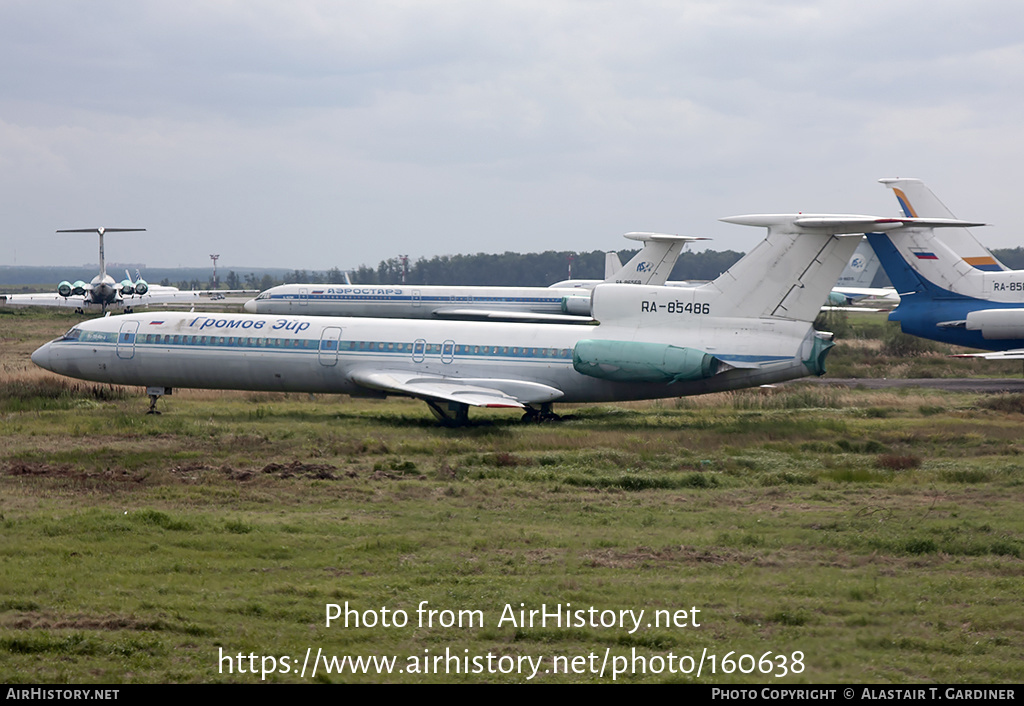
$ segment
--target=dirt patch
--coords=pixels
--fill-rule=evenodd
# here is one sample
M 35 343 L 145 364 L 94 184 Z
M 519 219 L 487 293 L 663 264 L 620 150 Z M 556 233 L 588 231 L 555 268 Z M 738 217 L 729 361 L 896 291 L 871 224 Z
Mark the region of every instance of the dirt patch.
M 335 472 L 339 469 L 328 464 L 308 464 L 296 460 L 289 464 L 285 465 L 274 463 L 264 466 L 261 473 L 273 475 L 280 478 L 301 477 L 310 477 L 325 480 L 338 480 L 339 476 Z M 355 477 L 355 471 L 350 471 L 348 477 Z
M 171 626 L 162 620 L 142 619 L 132 616 L 111 615 L 101 616 L 76 615 L 60 618 L 34 612 L 7 616 L 2 623 L 3 627 L 10 629 L 39 630 L 73 629 L 96 630 L 126 630 L 145 631 L 168 630 Z
M 50 464 L 39 462 L 12 461 L 6 464 L 4 470 L 5 475 L 56 478 L 66 478 L 78 480 L 89 480 L 110 481 L 124 483 L 138 483 L 145 479 L 146 474 L 137 474 L 124 469 L 108 469 L 100 471 L 84 471 L 67 464 Z
M 31 462 L 16 461 L 6 464 L 4 474 L 15 476 L 37 476 L 60 477 L 72 477 L 81 475 L 81 471 L 74 469 L 69 465 L 55 465 L 43 463 Z
M 611 568 L 634 568 L 647 564 L 722 564 L 735 560 L 736 555 L 722 552 L 683 546 L 657 549 L 642 546 L 629 551 L 606 550 L 584 554 L 584 563 L 592 567 Z

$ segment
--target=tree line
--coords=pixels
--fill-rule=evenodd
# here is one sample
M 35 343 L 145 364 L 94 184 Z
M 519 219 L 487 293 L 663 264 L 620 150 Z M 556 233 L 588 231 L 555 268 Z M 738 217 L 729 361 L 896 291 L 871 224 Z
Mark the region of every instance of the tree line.
M 347 274 L 352 284 L 464 285 L 545 286 L 566 279 L 604 279 L 605 252 L 548 251 L 541 253 L 521 253 L 448 255 L 414 259 L 392 258 L 380 261 L 376 268 L 364 264 Z M 253 272 L 240 274 L 232 270 L 218 283 L 219 288 L 265 290 L 277 285 L 291 283 L 328 284 L 346 284 L 346 272 L 337 267 L 324 271 L 297 269 L 276 277 L 266 273 Z M 731 266 L 745 254 L 731 250 L 721 251 L 705 250 L 701 252 L 685 252 L 681 254 L 670 276 L 670 280 L 712 280 Z M 991 250 L 996 258 L 1012 269 L 1024 269 L 1024 247 Z M 182 289 L 212 288 L 213 281 L 211 276 L 205 283 L 195 279 L 172 283 Z M 625 264 L 639 251 L 634 249 L 618 251 L 619 260 Z M 887 284 L 884 273 L 880 273 L 876 286 Z M 171 285 L 172 281 L 167 277 L 160 284 Z

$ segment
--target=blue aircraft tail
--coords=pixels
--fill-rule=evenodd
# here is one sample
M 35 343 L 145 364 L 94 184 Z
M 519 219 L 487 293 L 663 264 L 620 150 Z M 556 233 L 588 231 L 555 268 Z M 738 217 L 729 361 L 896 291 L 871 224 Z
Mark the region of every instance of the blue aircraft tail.
M 924 277 L 905 260 L 888 235 L 881 233 L 867 233 L 868 241 L 878 257 L 884 270 L 895 288 L 902 299 L 910 295 L 916 294 L 928 298 L 948 299 L 955 298 L 963 298 L 963 296 L 935 284 Z M 921 257 L 935 257 L 929 253 L 921 253 Z

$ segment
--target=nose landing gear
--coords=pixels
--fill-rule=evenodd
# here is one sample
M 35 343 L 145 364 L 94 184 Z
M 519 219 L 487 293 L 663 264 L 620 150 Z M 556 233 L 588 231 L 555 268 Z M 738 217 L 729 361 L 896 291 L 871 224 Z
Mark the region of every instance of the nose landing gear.
M 161 414 L 161 412 L 156 409 L 157 400 L 164 395 L 171 395 L 174 389 L 167 387 L 147 387 L 146 392 L 150 399 L 150 406 L 146 414 Z

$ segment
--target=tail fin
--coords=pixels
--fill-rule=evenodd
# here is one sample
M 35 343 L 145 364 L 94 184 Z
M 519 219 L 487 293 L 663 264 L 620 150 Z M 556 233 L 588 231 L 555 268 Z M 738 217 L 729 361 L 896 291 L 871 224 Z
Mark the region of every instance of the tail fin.
M 952 219 L 956 218 L 950 211 L 921 180 L 910 178 L 884 178 L 879 181 L 894 192 L 901 209 L 906 216 L 912 218 L 940 218 Z M 1004 271 L 1009 269 L 997 259 L 965 228 L 944 229 L 937 237 L 968 264 L 977 269 L 987 271 Z
M 901 219 L 856 215 L 811 214 L 741 216 L 721 219 L 726 222 L 767 227 L 769 236 L 746 256 L 706 287 L 714 287 L 722 294 L 715 310 L 723 315 L 750 317 L 769 317 L 813 321 L 840 273 L 860 241 L 859 236 L 868 231 L 892 231 L 906 228 L 961 227 L 979 224 L 947 219 Z
M 869 217 L 857 216 L 842 217 L 856 220 L 854 224 L 836 221 L 824 226 L 820 219 L 829 217 L 794 214 L 772 215 L 761 214 L 720 219 L 729 223 L 768 227 L 768 236 L 738 262 L 712 282 L 700 288 L 718 292 L 714 309 L 717 315 L 757 318 L 770 317 L 813 322 L 834 284 L 859 243 Z
M 991 278 L 1004 278 L 1000 274 L 982 272 L 967 262 L 942 241 L 930 228 L 913 228 L 893 233 L 869 233 L 868 238 L 893 284 L 902 297 L 915 293 L 931 298 L 954 298 L 958 296 L 984 297 L 991 293 L 988 289 L 992 287 Z
M 605 269 L 605 281 L 614 281 L 614 277 L 622 268 L 622 264 L 617 253 L 613 251 L 606 252 Z
M 141 232 L 147 230 L 136 228 L 111 228 L 100 227 L 96 228 L 72 229 L 57 230 L 56 233 L 97 233 L 99 237 L 99 273 L 101 278 L 106 276 L 105 264 L 104 241 L 104 237 L 105 233 L 114 232 Z
M 880 266 L 880 262 L 877 256 L 866 239 L 862 239 L 837 281 L 837 287 L 854 288 L 870 288 Z
M 924 184 L 921 180 L 910 178 L 882 178 L 879 182 L 892 189 L 904 215 L 909 218 L 944 218 L 955 219 L 954 215 Z
M 667 280 L 685 244 L 697 240 L 706 240 L 706 238 L 643 232 L 634 232 L 625 234 L 626 238 L 645 242 L 644 248 L 612 276 L 606 278 L 605 282 L 652 285 L 663 285 Z

